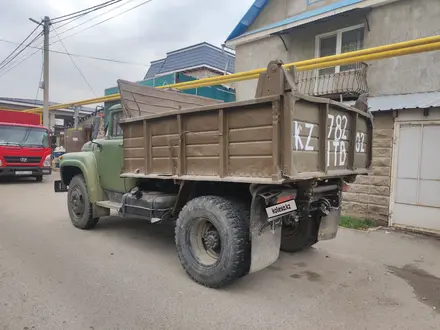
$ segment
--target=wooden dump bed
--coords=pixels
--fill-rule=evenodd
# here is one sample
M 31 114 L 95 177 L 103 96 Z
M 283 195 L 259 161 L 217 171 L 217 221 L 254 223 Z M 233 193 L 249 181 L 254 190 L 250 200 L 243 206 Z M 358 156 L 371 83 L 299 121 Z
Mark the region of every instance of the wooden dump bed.
M 220 103 L 180 93 L 159 90 L 118 80 L 125 116 L 121 123 L 123 131 L 124 165 L 121 177 L 165 178 L 258 183 L 281 183 L 286 181 L 343 176 L 368 173 L 372 155 L 372 127 L 370 114 L 328 99 L 311 97 L 290 91 L 277 95 L 262 97 L 242 102 Z M 166 106 L 158 101 L 172 99 Z M 208 102 L 200 106 L 188 105 L 192 103 Z

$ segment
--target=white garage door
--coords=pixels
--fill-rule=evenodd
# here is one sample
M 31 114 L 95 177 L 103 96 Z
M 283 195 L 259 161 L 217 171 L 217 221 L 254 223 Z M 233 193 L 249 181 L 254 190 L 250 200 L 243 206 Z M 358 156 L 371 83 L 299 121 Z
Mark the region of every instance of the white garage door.
M 434 232 L 440 232 L 440 124 L 400 124 L 396 162 L 396 176 L 394 190 L 394 202 L 392 216 L 392 223 L 395 225 L 415 228 L 419 230 Z

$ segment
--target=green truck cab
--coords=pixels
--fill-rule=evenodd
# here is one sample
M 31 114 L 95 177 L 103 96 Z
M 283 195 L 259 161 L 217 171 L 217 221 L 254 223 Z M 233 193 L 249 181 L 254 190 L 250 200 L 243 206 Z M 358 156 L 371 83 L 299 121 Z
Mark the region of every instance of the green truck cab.
M 137 217 L 152 223 L 174 223 L 177 252 L 184 270 L 195 281 L 208 287 L 219 288 L 227 285 L 250 273 L 264 269 L 278 259 L 280 251 L 295 252 L 309 247 L 320 241 L 336 238 L 341 210 L 342 193 L 349 182 L 353 182 L 358 174 L 368 174 L 372 156 L 372 114 L 331 100 L 307 96 L 297 92 L 294 78 L 277 61 L 269 63 L 268 70 L 260 77 L 255 100 L 223 103 L 210 99 L 147 87 L 123 81 L 118 81 L 122 105 L 115 105 L 110 110 L 104 138 L 97 138 L 95 125 L 92 140 L 84 145 L 81 152 L 65 154 L 60 162 L 61 180 L 55 182 L 55 192 L 67 192 L 68 212 L 73 225 L 81 229 L 91 229 L 114 209 L 120 217 Z
M 78 228 L 92 228 L 97 222 L 99 217 L 110 215 L 110 209 L 106 206 L 99 206 L 100 202 L 107 200 L 107 193 L 113 193 L 122 194 L 134 186 L 136 180 L 124 179 L 120 177 L 120 174 L 123 163 L 123 139 L 122 132 L 119 122 L 122 115 L 122 108 L 120 103 L 111 107 L 108 112 L 107 126 L 104 137 L 96 139 L 97 128 L 95 126 L 92 141 L 85 143 L 80 152 L 68 153 L 62 156 L 60 167 L 61 181 L 55 181 L 56 191 L 66 191 L 74 178 L 78 182 L 86 188 L 87 196 L 84 197 L 90 202 L 89 210 L 84 210 L 84 217 L 80 217 L 75 224 Z M 74 191 L 73 197 L 69 198 L 69 202 L 76 203 L 77 216 L 83 211 L 81 203 L 82 197 L 78 191 Z M 75 212 L 75 207 L 69 204 L 69 212 Z

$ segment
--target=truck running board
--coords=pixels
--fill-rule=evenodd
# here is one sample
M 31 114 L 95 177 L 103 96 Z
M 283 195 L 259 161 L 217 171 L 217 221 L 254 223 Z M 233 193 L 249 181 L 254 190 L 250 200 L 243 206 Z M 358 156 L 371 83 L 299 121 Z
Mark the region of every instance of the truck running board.
M 122 203 L 119 203 L 107 200 L 108 201 L 98 201 L 96 204 L 101 207 L 114 210 L 119 211 L 122 206 Z

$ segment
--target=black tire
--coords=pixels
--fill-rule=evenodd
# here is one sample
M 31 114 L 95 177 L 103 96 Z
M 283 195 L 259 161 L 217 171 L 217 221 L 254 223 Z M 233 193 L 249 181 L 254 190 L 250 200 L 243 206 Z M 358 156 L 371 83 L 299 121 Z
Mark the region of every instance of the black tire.
M 73 225 L 78 228 L 83 229 L 90 229 L 96 226 L 100 218 L 93 217 L 92 205 L 89 198 L 86 184 L 83 175 L 75 175 L 69 184 L 67 204 L 68 204 L 68 211 Z
M 180 213 L 176 223 L 175 238 L 178 255 L 184 269 L 193 280 L 205 286 L 213 288 L 220 288 L 230 284 L 247 273 L 250 265 L 250 250 L 248 228 L 246 213 L 240 205 L 223 197 L 213 196 L 202 196 L 189 201 Z M 211 228 L 205 234 L 203 228 Z
M 309 248 L 314 245 L 317 241 L 317 220 L 313 218 L 303 218 L 297 223 L 292 226 L 284 225 L 283 223 L 282 231 L 281 250 L 285 252 L 294 253 Z
M 41 175 L 37 176 L 35 178 L 37 182 L 42 182 L 43 180 L 43 176 Z

